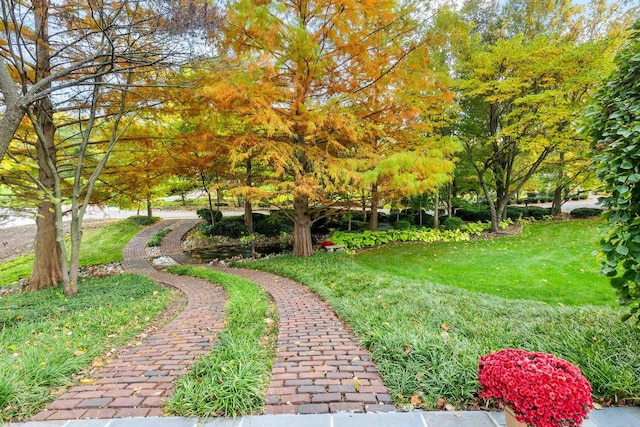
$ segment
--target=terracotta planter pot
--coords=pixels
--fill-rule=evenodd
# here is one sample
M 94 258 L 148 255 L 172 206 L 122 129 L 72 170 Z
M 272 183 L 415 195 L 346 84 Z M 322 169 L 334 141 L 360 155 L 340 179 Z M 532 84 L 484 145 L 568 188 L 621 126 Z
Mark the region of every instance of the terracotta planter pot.
M 504 410 L 505 415 L 506 425 L 508 427 L 528 427 L 528 425 L 524 423 L 517 420 L 513 411 L 510 407 L 506 406 L 505 407 L 505 412 Z

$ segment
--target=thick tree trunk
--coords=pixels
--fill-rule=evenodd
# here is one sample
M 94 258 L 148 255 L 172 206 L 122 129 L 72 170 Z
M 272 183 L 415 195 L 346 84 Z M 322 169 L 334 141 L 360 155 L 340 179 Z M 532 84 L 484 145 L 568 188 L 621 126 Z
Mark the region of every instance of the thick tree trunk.
M 375 182 L 371 187 L 371 208 L 369 225 L 370 231 L 376 231 L 378 227 L 378 209 L 379 197 L 378 188 Z
M 309 209 L 309 205 L 308 196 L 304 196 L 296 195 L 293 202 L 294 208 L 294 243 L 293 254 L 296 256 L 309 256 L 313 254 L 311 231 L 311 219 Z
M 150 219 L 153 215 L 152 208 L 152 204 L 151 199 L 148 195 L 146 199 L 146 205 L 147 215 Z
M 564 186 L 560 186 L 555 188 L 554 192 L 554 196 L 551 209 L 551 215 L 555 216 L 560 214 L 562 205 L 563 199 Z
M 53 204 L 48 200 L 43 200 L 39 206 L 36 221 L 37 232 L 34 244 L 34 262 L 30 280 L 25 289 L 29 291 L 35 291 L 48 288 L 56 285 L 62 281 L 62 273 L 61 266 L 59 262 L 59 252 L 56 240 L 56 222 Z
M 561 209 L 563 198 L 564 184 L 559 184 L 561 185 L 557 185 L 554 191 L 554 197 L 551 209 L 551 215 L 558 215 L 561 213 Z M 560 183 L 564 182 L 565 176 L 564 165 L 565 167 L 565 153 L 560 151 L 559 159 L 559 163 L 558 182 Z

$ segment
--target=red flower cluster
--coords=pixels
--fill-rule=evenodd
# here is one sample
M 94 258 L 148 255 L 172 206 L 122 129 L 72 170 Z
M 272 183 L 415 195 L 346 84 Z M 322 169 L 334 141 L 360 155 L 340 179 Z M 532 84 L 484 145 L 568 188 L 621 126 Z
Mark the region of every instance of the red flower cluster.
M 328 241 L 323 241 L 320 246 L 322 247 L 320 248 L 324 248 L 328 246 L 333 246 L 336 244 L 332 242 L 327 240 Z
M 578 367 L 567 361 L 546 353 L 512 349 L 506 349 L 481 357 L 479 361 L 479 381 L 482 387 L 480 397 L 487 399 L 495 398 L 513 410 L 518 421 L 537 427 L 580 426 L 588 411 L 592 409 L 591 386 Z

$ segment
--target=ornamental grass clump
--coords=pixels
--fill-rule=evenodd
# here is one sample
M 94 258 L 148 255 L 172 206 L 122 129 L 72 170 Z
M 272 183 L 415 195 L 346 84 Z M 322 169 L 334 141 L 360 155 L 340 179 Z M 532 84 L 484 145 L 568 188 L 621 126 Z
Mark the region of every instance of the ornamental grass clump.
M 479 373 L 478 380 L 482 386 L 480 397 L 486 399 L 495 399 L 513 410 L 517 420 L 535 427 L 549 427 L 580 426 L 587 414 L 593 407 L 590 384 L 577 367 L 569 362 L 546 353 L 512 349 L 506 349 L 483 356 L 479 360 L 478 369 Z

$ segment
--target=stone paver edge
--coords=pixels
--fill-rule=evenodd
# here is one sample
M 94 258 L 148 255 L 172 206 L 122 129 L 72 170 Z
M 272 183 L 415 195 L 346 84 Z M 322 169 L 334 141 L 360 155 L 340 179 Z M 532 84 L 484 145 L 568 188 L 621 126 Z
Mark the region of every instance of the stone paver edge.
M 503 412 L 457 411 L 446 412 L 442 411 L 414 411 L 412 412 L 375 413 L 352 413 L 344 412 L 332 414 L 295 415 L 262 415 L 233 418 L 204 418 L 200 419 L 180 417 L 151 417 L 141 418 L 137 417 L 116 419 L 52 421 L 3 424 L 8 427 L 194 427 L 198 426 L 209 427 L 334 427 L 347 426 L 388 427 L 401 425 L 407 427 L 500 427 L 505 425 Z M 606 408 L 597 411 L 598 415 L 597 420 L 591 419 L 586 420 L 582 427 L 613 427 L 622 425 L 620 421 L 626 421 L 625 427 L 640 427 L 640 409 L 636 407 L 627 408 Z

